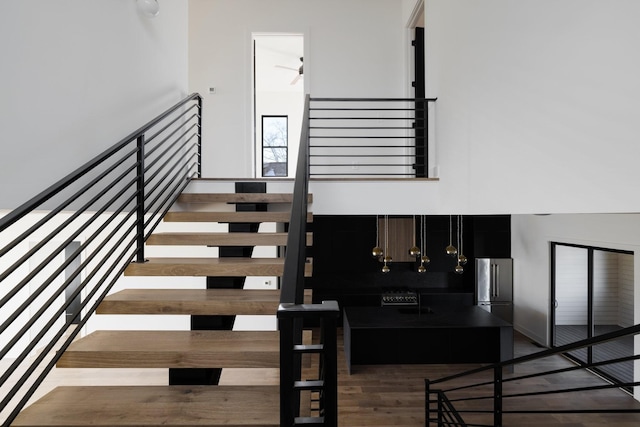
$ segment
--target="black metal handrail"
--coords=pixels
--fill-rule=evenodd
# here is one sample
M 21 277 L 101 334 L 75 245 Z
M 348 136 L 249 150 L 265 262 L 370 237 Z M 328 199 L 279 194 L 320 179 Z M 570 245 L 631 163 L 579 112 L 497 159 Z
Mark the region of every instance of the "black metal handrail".
M 429 162 L 429 113 L 431 104 L 435 103 L 438 98 L 312 98 L 310 106 L 309 162 L 310 175 L 315 178 L 339 177 L 346 178 L 398 177 L 407 178 L 428 178 Z
M 286 254 L 282 279 L 280 303 L 278 311 L 278 321 L 280 333 L 280 412 L 281 426 L 292 426 L 312 423 L 333 427 L 337 426 L 337 367 L 336 322 L 339 315 L 339 308 L 335 301 L 318 304 L 304 304 L 304 278 L 306 259 L 306 241 L 309 176 L 308 150 L 309 130 L 309 95 L 305 103 L 291 213 L 288 231 Z M 317 417 L 300 417 L 300 390 L 311 390 L 319 393 L 321 410 Z M 302 361 L 302 354 L 316 354 L 320 357 L 318 377 L 315 381 L 301 381 Z M 319 320 L 321 326 L 320 343 L 315 345 L 306 345 L 302 343 L 304 320 Z
M 306 259 L 306 236 L 308 205 L 309 171 L 308 149 L 309 133 L 309 118 L 310 98 L 308 95 L 305 100 L 296 172 L 287 241 L 287 250 L 282 279 L 280 303 L 291 304 L 302 304 L 304 300 L 304 275 Z
M 504 414 L 617 414 L 640 413 L 640 405 L 619 407 L 585 408 L 576 408 L 575 403 L 569 408 L 535 408 L 535 397 L 550 395 L 561 395 L 609 389 L 640 386 L 640 382 L 613 383 L 604 381 L 596 385 L 573 387 L 566 387 L 559 381 L 560 386 L 556 388 L 523 392 L 505 392 L 505 384 L 518 382 L 520 388 L 525 387 L 526 380 L 563 374 L 580 370 L 589 370 L 600 367 L 640 359 L 640 354 L 623 357 L 618 357 L 591 363 L 581 363 L 567 367 L 520 375 L 513 374 L 505 375 L 503 370 L 530 362 L 565 354 L 577 350 L 594 346 L 630 336 L 634 336 L 640 333 L 640 324 L 561 346 L 451 375 L 434 380 L 425 379 L 425 426 L 433 424 L 440 426 L 451 425 L 465 426 L 469 425 L 480 426 L 502 426 Z M 467 424 L 462 419 L 463 414 L 470 416 L 486 415 L 491 416 L 491 422 Z M 527 398 L 527 408 L 505 409 L 510 399 L 522 399 Z M 491 378 L 477 381 L 461 382 L 465 379 L 481 374 L 492 374 Z M 455 408 L 455 404 L 482 404 L 487 402 L 487 406 L 469 408 L 465 409 Z M 447 388 L 433 389 L 434 385 L 454 382 L 458 383 Z M 465 396 L 453 398 L 455 392 L 464 392 Z M 477 390 L 477 394 L 470 395 L 473 390 Z M 446 407 L 446 412 L 442 412 L 442 407 Z M 455 417 L 454 421 L 447 417 Z
M 0 282 L 2 286 L 0 293 L 0 357 L 4 362 L 0 377 L 2 425 L 9 426 L 50 372 L 61 355 L 86 324 L 90 316 L 120 277 L 131 259 L 144 263 L 144 242 L 192 177 L 200 175 L 202 98 L 197 94 L 191 94 L 90 161 L 0 219 Z

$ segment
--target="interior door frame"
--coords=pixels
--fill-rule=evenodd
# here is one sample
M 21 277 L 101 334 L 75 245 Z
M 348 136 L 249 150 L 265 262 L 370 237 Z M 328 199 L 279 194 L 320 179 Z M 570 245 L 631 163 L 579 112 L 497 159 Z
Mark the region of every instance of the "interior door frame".
M 425 5 L 425 0 L 417 0 L 407 22 L 407 85 L 407 98 L 425 98 L 426 94 L 425 41 L 424 21 Z M 414 132 L 415 142 L 413 149 L 414 161 L 413 170 L 416 177 L 429 177 L 429 148 L 427 144 L 428 136 L 428 116 L 427 112 L 428 104 L 416 101 L 414 106 L 415 110 Z
M 262 137 L 258 133 L 259 122 L 260 118 L 257 109 L 258 100 L 257 87 L 256 50 L 257 52 L 256 40 L 262 37 L 279 36 L 286 37 L 293 36 L 302 38 L 303 49 L 300 56 L 304 58 L 304 73 L 305 77 L 302 81 L 302 93 L 301 99 L 304 99 L 304 94 L 308 93 L 309 82 L 308 78 L 311 60 L 308 56 L 309 46 L 308 35 L 310 30 L 294 30 L 288 31 L 284 30 L 282 31 L 256 31 L 250 32 L 251 78 L 251 106 L 250 119 L 252 130 L 252 174 L 254 178 L 265 179 L 261 175 L 261 166 L 262 162 L 261 155 Z M 296 165 L 294 159 L 293 163 L 289 162 L 289 173 L 294 173 Z M 295 150 L 296 154 L 298 149 L 296 146 Z

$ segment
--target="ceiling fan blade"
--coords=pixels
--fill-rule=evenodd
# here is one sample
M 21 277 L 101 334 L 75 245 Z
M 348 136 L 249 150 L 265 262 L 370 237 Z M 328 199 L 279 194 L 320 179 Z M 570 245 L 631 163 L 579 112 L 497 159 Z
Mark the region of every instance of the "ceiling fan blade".
M 298 68 L 294 68 L 280 65 L 276 65 L 273 67 L 280 68 L 290 70 L 298 72 L 299 70 Z

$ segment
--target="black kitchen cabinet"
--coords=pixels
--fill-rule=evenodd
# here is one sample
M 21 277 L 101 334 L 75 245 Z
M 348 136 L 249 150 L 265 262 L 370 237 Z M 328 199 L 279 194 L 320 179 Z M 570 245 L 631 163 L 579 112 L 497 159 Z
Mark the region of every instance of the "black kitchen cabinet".
M 450 217 L 446 215 L 426 216 L 427 241 L 427 254 L 431 260 L 425 273 L 417 273 L 419 262 L 389 262 L 390 272 L 382 273 L 382 263 L 372 257 L 371 250 L 376 244 L 376 215 L 340 216 L 316 215 L 310 229 L 314 235 L 314 243 L 307 254 L 314 259 L 313 277 L 306 279 L 306 287 L 313 289 L 313 301 L 335 300 L 343 307 L 364 307 L 379 306 L 382 293 L 390 289 L 407 288 L 423 294 L 426 304 L 468 305 L 475 288 L 475 257 L 511 257 L 510 215 L 463 216 L 463 253 L 469 258 L 462 275 L 454 273 L 457 258 L 446 255 L 445 247 L 451 242 L 457 247 L 456 216 Z M 416 244 L 421 247 L 420 228 L 417 224 Z M 383 246 L 383 236 L 380 235 L 379 245 Z
M 511 219 L 510 215 L 484 215 L 482 216 L 473 216 L 473 249 L 474 257 L 479 258 L 511 258 Z

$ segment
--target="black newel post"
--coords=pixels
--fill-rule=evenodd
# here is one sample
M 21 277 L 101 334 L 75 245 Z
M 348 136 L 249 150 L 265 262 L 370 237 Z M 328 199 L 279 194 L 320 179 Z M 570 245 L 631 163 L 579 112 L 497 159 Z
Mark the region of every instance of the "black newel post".
M 144 162 L 145 156 L 145 138 L 144 134 L 137 137 L 137 189 L 136 207 L 137 213 L 136 217 L 137 227 L 137 239 L 136 262 L 141 263 L 145 263 L 144 244 L 144 221 L 145 208 L 144 204 L 145 198 L 145 181 L 144 176 L 145 166 Z

